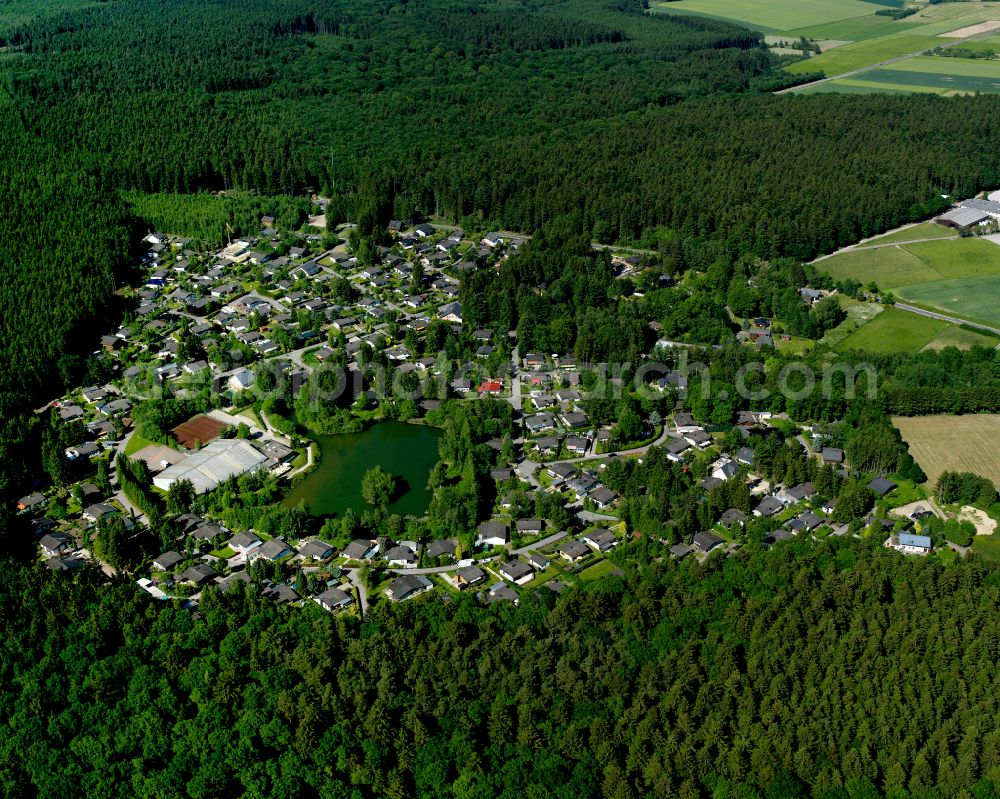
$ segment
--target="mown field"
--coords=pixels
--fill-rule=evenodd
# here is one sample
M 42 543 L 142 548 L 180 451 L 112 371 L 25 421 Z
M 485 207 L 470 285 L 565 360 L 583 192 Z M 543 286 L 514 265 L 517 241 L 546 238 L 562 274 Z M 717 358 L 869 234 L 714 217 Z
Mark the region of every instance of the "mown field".
M 842 340 L 835 348 L 842 352 L 857 350 L 883 353 L 902 352 L 911 352 L 920 349 L 929 344 L 950 327 L 949 323 L 893 308 L 888 308 Z
M 995 446 L 1000 437 L 1000 415 L 972 415 L 956 416 L 937 415 L 920 417 L 893 417 L 893 423 L 900 431 L 914 458 L 928 476 L 928 485 L 933 486 L 943 471 L 970 471 L 987 478 L 1000 486 L 1000 447 Z
M 902 286 L 895 289 L 895 294 L 900 300 L 972 321 L 1000 328 L 1000 276 L 935 281 L 912 286 Z
M 828 272 L 837 280 L 853 279 L 865 284 L 873 280 L 880 288 L 892 290 L 945 280 L 966 279 L 1000 276 L 1000 246 L 984 239 L 970 238 L 951 238 L 939 240 L 898 245 L 889 247 L 870 247 L 847 251 L 817 263 L 817 267 Z

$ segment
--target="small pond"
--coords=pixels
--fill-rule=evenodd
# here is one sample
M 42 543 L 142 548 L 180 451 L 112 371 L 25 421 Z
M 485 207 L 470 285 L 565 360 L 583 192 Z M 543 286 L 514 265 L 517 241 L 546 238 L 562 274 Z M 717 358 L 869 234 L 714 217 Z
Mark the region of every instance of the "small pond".
M 359 515 L 368 507 L 361 495 L 361 482 L 366 471 L 377 465 L 396 477 L 400 488 L 389 508 L 390 512 L 405 515 L 422 515 L 427 510 L 432 494 L 425 486 L 431 471 L 438 459 L 438 442 L 442 434 L 438 428 L 394 422 L 383 422 L 361 433 L 313 437 L 320 448 L 321 462 L 289 495 L 283 503 L 288 508 L 303 500 L 307 502 L 311 513 L 318 516 L 341 515 L 350 507 Z

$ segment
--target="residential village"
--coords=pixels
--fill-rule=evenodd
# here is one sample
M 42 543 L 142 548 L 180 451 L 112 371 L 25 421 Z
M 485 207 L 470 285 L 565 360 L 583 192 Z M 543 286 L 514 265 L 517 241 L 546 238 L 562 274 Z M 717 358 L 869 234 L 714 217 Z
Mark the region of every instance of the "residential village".
M 278 603 L 316 605 L 330 612 L 364 612 L 377 594 L 396 603 L 422 595 L 473 592 L 484 602 L 518 602 L 525 591 L 554 590 L 621 571 L 612 558 L 616 547 L 636 535 L 622 519 L 619 494 L 605 477 L 618 458 L 644 459 L 652 448 L 662 448 L 667 459 L 699 474 L 702 493 L 738 483 L 750 492 L 752 510 L 726 509 L 687 541 L 669 542 L 668 557 L 679 560 L 734 553 L 745 542 L 747 524 L 767 521 L 766 547 L 799 536 L 875 535 L 902 554 L 927 554 L 935 550 L 932 538 L 919 532 L 926 517 L 942 513 L 931 503 L 912 505 L 908 489 L 877 474 L 864 476 L 866 495 L 862 525 L 838 515 L 836 498 L 810 480 L 774 480 L 757 467 L 754 444 L 776 435 L 802 441 L 804 462 L 843 478 L 851 473 L 844 453 L 818 431 L 799 427 L 782 414 L 743 411 L 729 429 L 700 424 L 684 407 L 689 377 L 679 368 L 656 373 L 644 384 L 657 407 L 628 424 L 594 425 L 585 411 L 593 367 L 567 354 L 520 352 L 514 332 L 465 329 L 459 295 L 460 277 L 472 269 L 499 269 L 524 239 L 501 231 L 472 236 L 454 227 L 393 221 L 387 228 L 393 244 L 368 254 L 353 251 L 349 226 L 341 226 L 333 242 L 322 235 L 323 200 L 317 201 L 313 226 L 292 234 L 277 230 L 274 218 L 262 217 L 259 235 L 240 237 L 213 251 L 189 239 L 153 232 L 145 238 L 142 286 L 126 295 L 133 306 L 122 325 L 96 341 L 101 381 L 66 393 L 38 412 L 56 418 L 62 467 L 70 477 L 68 498 L 51 489 L 24 496 L 17 506 L 37 537 L 40 556 L 52 570 L 69 571 L 90 562 L 116 572 L 93 551 L 96 532 L 109 518 L 120 518 L 130 537 L 145 536 L 145 511 L 115 464 L 126 457 L 152 482 L 143 488 L 164 498 L 178 482 L 188 483 L 197 497 L 247 475 L 269 476 L 286 486 L 314 467 L 315 447 L 281 414 L 254 400 L 262 374 L 288 382 L 295 392 L 317 372 L 335 363 L 349 375 L 345 411 L 369 420 L 385 417 L 387 399 L 365 370 L 380 364 L 398 379 L 407 375 L 436 388 L 408 406 L 405 421 L 421 422 L 447 399 L 473 402 L 492 397 L 511 404 L 517 428 L 513 437 L 488 441 L 497 463 L 489 473 L 498 490 L 493 516 L 468 532 L 472 545 L 454 538 L 360 538 L 341 548 L 314 535 L 282 538 L 251 529 L 230 529 L 210 514 L 176 513 L 174 545 L 146 559 L 132 575 L 153 598 L 178 600 L 193 608 L 208 585 L 227 593 L 247 584 Z M 207 408 L 173 424 L 160 442 L 143 437 L 138 409 L 153 396 L 207 398 Z M 755 319 L 735 337 L 750 346 L 773 345 L 770 319 Z M 538 493 L 559 497 L 557 519 L 533 517 L 523 499 Z M 684 345 L 660 338 L 649 352 L 650 360 L 672 360 Z M 621 276 L 639 272 L 642 259 L 626 253 L 611 260 Z M 440 358 L 442 330 L 465 342 Z M 804 288 L 802 301 L 807 306 L 828 293 Z

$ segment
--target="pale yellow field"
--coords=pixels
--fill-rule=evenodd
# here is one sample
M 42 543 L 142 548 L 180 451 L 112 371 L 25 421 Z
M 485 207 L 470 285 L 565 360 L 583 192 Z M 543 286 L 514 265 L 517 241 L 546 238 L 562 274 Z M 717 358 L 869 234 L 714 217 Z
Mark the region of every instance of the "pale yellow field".
M 971 415 L 955 416 L 937 415 L 917 417 L 893 417 L 893 423 L 900 431 L 904 440 L 908 443 L 911 454 L 928 477 L 928 487 L 934 487 L 942 471 L 971 472 L 991 480 L 1000 487 L 1000 415 Z

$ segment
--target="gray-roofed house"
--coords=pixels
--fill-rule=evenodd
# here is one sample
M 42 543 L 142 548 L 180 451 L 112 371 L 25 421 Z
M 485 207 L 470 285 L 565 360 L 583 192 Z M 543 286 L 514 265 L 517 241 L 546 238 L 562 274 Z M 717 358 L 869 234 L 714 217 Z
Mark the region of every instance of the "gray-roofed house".
M 477 531 L 476 547 L 485 547 L 506 546 L 510 541 L 510 535 L 508 527 L 504 524 L 496 520 L 492 520 L 480 524 Z
M 96 503 L 87 507 L 83 512 L 83 517 L 88 521 L 95 523 L 108 516 L 118 513 L 116 508 L 106 503 Z
M 516 524 L 518 532 L 524 534 L 538 534 L 542 532 L 544 528 L 544 521 L 540 519 L 519 519 Z
M 39 543 L 43 554 L 47 557 L 53 557 L 58 556 L 70 550 L 73 543 L 71 536 L 61 533 L 55 532 L 46 534 L 41 538 Z
M 582 539 L 583 543 L 595 551 L 605 552 L 609 550 L 617 544 L 617 540 L 612 532 L 605 529 L 598 529 L 584 535 Z
M 708 531 L 704 531 L 696 534 L 693 538 L 693 547 L 698 550 L 706 554 L 717 548 L 725 543 L 724 539 Z
M 183 572 L 179 577 L 180 581 L 190 583 L 196 586 L 215 576 L 215 572 L 211 566 L 206 563 L 198 563 L 193 565 Z
M 343 554 L 346 558 L 354 560 L 368 560 L 379 552 L 379 546 L 376 541 L 363 539 L 355 539 L 343 550 Z
M 183 557 L 177 552 L 172 550 L 163 553 L 154 559 L 152 563 L 153 567 L 161 571 L 168 571 L 179 563 L 183 561 Z
M 454 539 L 449 538 L 447 539 L 440 539 L 429 542 L 426 546 L 426 553 L 429 558 L 436 558 L 446 556 L 453 557 L 456 550 L 456 543 Z
M 45 496 L 39 492 L 34 492 L 19 499 L 17 505 L 18 509 L 22 511 L 27 510 L 32 510 L 43 507 L 47 501 Z
M 335 551 L 334 547 L 326 542 L 319 539 L 312 539 L 307 541 L 301 546 L 299 551 L 303 558 L 313 560 L 325 560 L 331 557 Z
M 399 602 L 410 598 L 429 590 L 433 587 L 433 583 L 427 578 L 421 575 L 404 575 L 392 581 L 386 590 L 386 595 L 393 601 Z
M 343 609 L 350 606 L 353 602 L 351 598 L 347 593 L 340 589 L 331 587 L 315 597 L 313 599 L 318 605 L 328 611 L 332 612 Z
M 531 580 L 534 576 L 534 571 L 528 564 L 518 560 L 507 563 L 500 567 L 499 572 L 502 577 L 518 585 L 523 585 Z
M 724 526 L 728 528 L 735 524 L 739 524 L 741 528 L 747 519 L 746 514 L 740 510 L 735 508 L 730 508 L 721 515 L 720 522 Z
M 843 463 L 845 456 L 844 450 L 838 448 L 828 447 L 822 447 L 821 456 L 825 463 Z
M 519 595 L 505 583 L 501 582 L 491 586 L 487 595 L 487 602 L 491 603 L 502 601 L 511 602 L 515 605 L 519 603 Z
M 693 549 L 685 543 L 679 543 L 670 547 L 671 556 L 679 560 L 683 559 L 692 553 Z
M 473 565 L 469 565 L 458 569 L 455 574 L 455 583 L 461 588 L 473 585 L 487 578 L 486 573 L 478 567 Z
M 775 497 L 769 496 L 763 499 L 753 511 L 754 515 L 760 517 L 770 517 L 775 515 L 785 508 L 783 503 Z
M 755 456 L 755 452 L 750 448 L 744 446 L 737 451 L 735 458 L 738 463 L 750 467 L 754 466 Z
M 275 537 L 263 543 L 260 547 L 259 552 L 260 556 L 269 561 L 276 561 L 291 554 L 293 549 L 280 537 Z
M 384 556 L 390 567 L 403 568 L 409 568 L 415 566 L 417 563 L 416 553 L 409 546 L 400 544 L 389 549 L 385 552 Z
M 572 541 L 562 545 L 559 550 L 559 555 L 569 562 L 577 562 L 583 559 L 589 555 L 591 551 L 589 547 L 580 541 Z
M 228 543 L 229 547 L 239 554 L 246 555 L 255 549 L 261 546 L 262 540 L 255 534 L 249 531 L 239 533 L 233 536 Z
M 527 553 L 526 558 L 529 564 L 536 570 L 543 571 L 551 566 L 551 559 L 543 554 L 535 553 Z
M 876 478 L 869 482 L 867 487 L 878 495 L 881 496 L 885 496 L 895 490 L 899 486 L 892 481 L 885 478 Z

